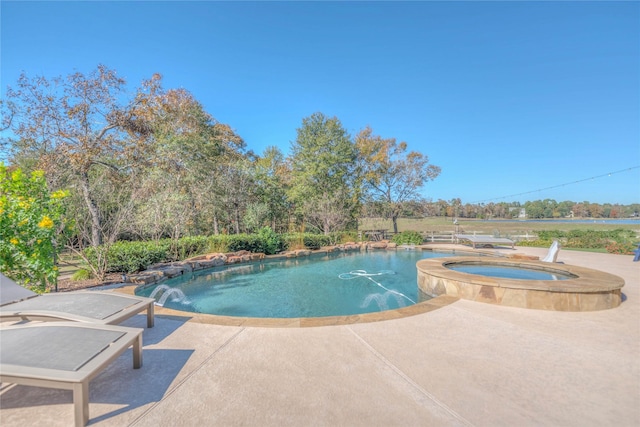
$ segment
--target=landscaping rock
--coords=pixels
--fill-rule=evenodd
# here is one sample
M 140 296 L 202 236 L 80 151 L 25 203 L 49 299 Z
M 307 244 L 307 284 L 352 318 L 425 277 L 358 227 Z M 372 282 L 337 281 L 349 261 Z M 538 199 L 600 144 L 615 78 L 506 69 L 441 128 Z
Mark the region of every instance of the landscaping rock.
M 189 263 L 194 271 L 200 270 L 213 267 L 225 265 L 226 257 L 217 257 L 209 260 L 190 261 Z
M 137 274 L 127 276 L 129 282 L 139 285 L 144 285 L 153 284 L 158 282 L 164 280 L 164 275 L 156 272 L 145 272 Z
M 386 242 L 381 241 L 381 242 L 370 243 L 368 246 L 373 249 L 386 249 L 388 245 Z
M 221 253 L 213 253 L 205 255 L 205 259 L 209 260 L 216 259 L 221 259 L 223 263 L 226 262 L 227 257 L 225 254 Z
M 149 272 L 155 271 L 168 278 L 176 277 L 185 273 L 186 272 L 192 272 L 192 268 L 190 263 L 184 262 L 177 262 L 175 263 L 168 263 L 156 264 L 149 267 L 146 271 Z
M 183 262 L 163 263 L 150 266 L 147 270 L 137 274 L 127 275 L 128 281 L 140 286 L 154 285 L 170 278 L 194 271 L 231 264 L 264 260 L 266 257 L 270 260 L 304 257 L 316 253 L 328 253 L 340 250 L 354 250 L 395 249 L 397 245 L 386 241 L 361 243 L 350 242 L 340 245 L 323 247 L 319 250 L 313 251 L 306 249 L 293 250 L 267 256 L 263 253 L 253 253 L 246 251 L 240 251 L 232 253 L 214 253 L 193 257 Z M 527 259 L 525 255 L 521 258 Z

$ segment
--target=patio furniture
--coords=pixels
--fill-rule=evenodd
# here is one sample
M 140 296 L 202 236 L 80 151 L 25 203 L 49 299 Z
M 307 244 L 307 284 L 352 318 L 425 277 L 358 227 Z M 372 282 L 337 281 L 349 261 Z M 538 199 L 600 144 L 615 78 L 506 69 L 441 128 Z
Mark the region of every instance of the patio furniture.
M 544 262 L 554 263 L 558 260 L 557 259 L 561 246 L 558 240 L 554 240 L 550 247 L 548 252 L 546 256 L 545 257 L 540 260 Z
M 13 325 L 0 328 L 0 382 L 40 387 L 73 390 L 75 426 L 83 426 L 89 421 L 89 382 L 132 345 L 133 347 L 133 366 L 135 370 L 142 366 L 142 329 L 72 322 L 44 322 L 27 324 Z
M 370 230 L 363 230 L 364 235 L 370 239 L 368 240 L 375 241 L 379 241 L 384 240 L 387 230 L 388 229 L 374 229 Z
M 456 241 L 457 243 L 461 240 L 469 241 L 474 249 L 476 248 L 476 245 L 489 245 L 493 246 L 499 244 L 510 245 L 513 250 L 515 243 L 512 239 L 495 237 L 488 235 L 481 235 L 459 234 L 455 234 Z
M 110 292 L 88 291 L 53 293 L 39 295 L 22 287 L 0 273 L 0 320 L 14 319 L 31 320 L 63 320 L 89 322 L 99 324 L 117 324 L 145 310 L 147 314 L 147 327 L 151 328 L 154 324 L 154 299 Z

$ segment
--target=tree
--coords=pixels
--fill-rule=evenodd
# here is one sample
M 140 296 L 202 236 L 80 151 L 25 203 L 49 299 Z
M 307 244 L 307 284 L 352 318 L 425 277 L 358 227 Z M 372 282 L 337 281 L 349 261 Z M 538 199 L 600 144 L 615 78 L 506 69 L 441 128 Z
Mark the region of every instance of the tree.
M 141 178 L 147 193 L 138 206 L 138 226 L 154 229 L 156 235 L 176 239 L 185 234 L 202 234 L 214 229 L 217 235 L 217 217 L 210 215 L 216 198 L 212 194 L 222 194 L 228 186 L 226 166 L 243 160 L 244 141 L 227 125 L 220 123 L 205 111 L 202 105 L 185 89 L 177 89 L 160 93 L 157 98 L 154 115 L 150 121 L 153 131 L 154 147 L 145 163 L 146 176 Z M 155 219 L 150 221 L 149 211 L 156 213 Z
M 338 196 L 342 197 L 345 203 L 340 204 L 342 211 L 338 214 L 348 219 L 341 224 L 346 224 L 354 220 L 358 201 L 354 189 L 354 179 L 356 152 L 348 134 L 336 117 L 330 118 L 321 113 L 315 113 L 309 117 L 303 119 L 302 126 L 298 128 L 296 141 L 292 143 L 290 161 L 292 170 L 291 175 L 291 187 L 289 191 L 289 196 L 294 203 L 298 212 L 305 217 L 314 216 L 327 212 L 316 209 L 327 197 Z M 326 221 L 327 227 L 323 226 L 322 231 L 326 234 L 333 230 L 328 225 L 334 221 Z M 331 212 L 331 217 L 337 213 Z
M 528 217 L 532 219 L 544 218 L 544 206 L 541 200 L 535 201 L 527 201 L 524 205 L 525 210 Z
M 317 229 L 322 231 L 326 234 L 345 229 L 350 221 L 350 217 L 344 213 L 351 209 L 349 205 L 350 201 L 348 195 L 343 194 L 341 190 L 335 193 L 325 193 L 322 197 L 306 202 L 304 208 L 307 213 L 306 218 L 308 224 Z
M 227 210 L 231 209 L 230 213 L 231 217 L 231 228 L 236 235 L 245 231 L 243 218 L 247 207 L 254 197 L 253 191 L 255 187 L 253 183 L 253 178 L 248 159 L 242 159 L 237 161 L 225 163 L 222 170 L 221 177 L 221 197 Z
M 257 196 L 260 204 L 266 208 L 265 214 L 270 226 L 272 230 L 279 231 L 286 231 L 286 227 L 288 222 L 288 200 L 286 194 L 288 185 L 287 180 L 290 171 L 282 153 L 277 147 L 267 147 L 264 151 L 262 157 L 258 158 L 254 163 L 254 171 Z
M 72 193 L 70 213 L 74 213 L 80 247 L 85 243 L 94 246 L 113 243 L 125 230 L 139 230 L 145 215 L 132 215 L 132 211 L 144 212 L 146 202 L 155 203 L 162 198 L 171 203 L 172 224 L 165 224 L 173 236 L 184 233 L 195 223 L 195 197 L 201 176 L 210 173 L 219 158 L 237 155 L 245 144 L 229 126 L 218 122 L 205 111 L 200 103 L 185 89 L 163 90 L 160 77 L 159 73 L 142 82 L 132 95 L 125 92 L 126 82 L 113 71 L 101 65 L 89 74 L 75 73 L 63 78 L 59 77 L 49 80 L 43 77 L 29 78 L 24 74 L 19 78 L 16 89 L 9 88 L 3 107 L 9 120 L 3 120 L 3 128 L 10 129 L 11 134 L 0 141 L 10 147 L 13 163 L 43 168 L 54 187 L 69 188 Z M 173 187 L 163 187 L 167 180 L 157 179 L 161 174 L 171 175 Z M 158 195 L 155 199 L 139 197 L 144 193 Z M 138 224 L 127 223 L 128 218 L 137 218 Z
M 385 139 L 373 134 L 371 127 L 366 127 L 355 137 L 355 142 L 359 155 L 359 166 L 365 190 L 371 198 L 385 203 L 388 207 L 389 216 L 392 220 L 395 234 L 397 231 L 397 219 L 402 209 L 403 203 L 419 197 L 418 190 L 424 186 L 427 182 L 436 178 L 440 172 L 440 167 L 430 164 L 427 156 L 415 151 L 407 152 L 407 144 L 403 142 L 397 143 L 395 138 Z
M 605 215 L 603 214 L 604 210 L 603 208 L 600 204 L 596 203 L 589 203 L 588 208 L 591 217 L 596 218 L 601 218 Z
M 48 190 L 43 171 L 36 171 L 27 176 L 19 168 L 10 173 L 3 163 L 0 163 L 0 271 L 25 286 L 39 293 L 47 291 L 57 283 L 58 271 L 56 264 L 56 257 L 59 249 L 56 243 L 56 236 L 61 230 L 64 207 L 62 200 L 67 196 L 65 191 L 56 191 L 52 193 Z
M 19 78 L 16 89 L 9 88 L 7 92 L 7 106 L 13 119 L 9 126 L 15 136 L 3 137 L 3 143 L 10 145 L 15 164 L 29 159 L 45 170 L 52 180 L 66 183 L 78 189 L 91 220 L 91 230 L 89 238 L 92 245 L 102 244 L 103 216 L 91 181 L 95 168 L 105 168 L 117 171 L 126 166 L 126 162 L 142 155 L 148 147 L 147 142 L 152 133 L 148 121 L 153 100 L 159 90 L 160 76 L 156 75 L 144 82 L 133 98 L 122 102 L 125 81 L 113 71 L 101 65 L 87 75 L 78 72 L 71 74 L 65 78 L 57 77 L 50 80 L 44 77 L 29 78 L 23 73 Z
M 584 218 L 586 218 L 590 216 L 589 207 L 590 202 L 586 201 L 585 202 L 579 203 L 575 203 L 572 209 L 573 213 L 575 217 Z
M 193 210 L 190 205 L 191 199 L 181 182 L 180 177 L 157 170 L 152 170 L 144 177 L 143 182 L 137 195 L 133 214 L 126 230 L 146 239 L 158 240 L 165 237 L 176 239 L 182 236 L 193 221 Z

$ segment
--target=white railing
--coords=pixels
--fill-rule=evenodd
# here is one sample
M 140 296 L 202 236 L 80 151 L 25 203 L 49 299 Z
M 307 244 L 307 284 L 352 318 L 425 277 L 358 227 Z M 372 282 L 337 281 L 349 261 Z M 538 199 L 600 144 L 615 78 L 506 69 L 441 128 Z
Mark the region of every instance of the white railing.
M 444 232 L 440 231 L 438 232 L 432 231 L 430 232 L 423 232 L 424 241 L 428 243 L 455 243 L 456 239 L 455 238 L 455 232 Z M 538 237 L 534 234 L 529 234 L 527 233 L 523 235 L 506 235 L 500 236 L 509 238 L 515 241 L 525 241 L 536 240 Z M 463 234 L 470 234 L 474 235 L 479 234 L 487 234 L 486 232 L 484 233 L 476 231 L 472 231 L 468 232 L 467 231 Z
M 453 231 L 427 231 L 425 232 L 421 232 L 425 243 L 456 243 L 455 234 L 469 234 L 473 235 L 482 234 L 490 234 L 486 232 L 474 231 L 466 231 L 463 233 L 457 233 Z M 500 237 L 504 237 L 509 238 L 515 241 L 526 241 L 535 240 L 539 237 L 535 234 L 528 234 L 530 233 L 515 235 L 503 233 Z M 391 239 L 395 233 L 391 232 L 384 232 L 384 239 Z M 363 236 L 361 231 L 361 240 Z

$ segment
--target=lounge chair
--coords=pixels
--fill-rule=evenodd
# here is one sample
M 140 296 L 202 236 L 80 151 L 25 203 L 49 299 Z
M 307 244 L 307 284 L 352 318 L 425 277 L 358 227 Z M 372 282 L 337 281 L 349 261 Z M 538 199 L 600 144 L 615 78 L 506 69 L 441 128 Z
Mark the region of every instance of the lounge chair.
M 515 243 L 513 240 L 506 238 L 499 238 L 488 235 L 481 235 L 459 234 L 455 234 L 456 242 L 463 240 L 469 241 L 474 249 L 476 248 L 476 245 L 489 245 L 493 246 L 497 244 L 501 244 L 510 245 L 513 250 Z
M 142 367 L 142 329 L 74 322 L 45 322 L 5 326 L 0 329 L 0 382 L 50 388 L 73 390 L 75 426 L 83 426 L 89 421 L 89 382 L 109 365 L 114 360 L 133 345 L 133 369 Z
M 558 240 L 554 240 L 550 247 L 548 252 L 546 256 L 545 257 L 541 259 L 541 261 L 546 262 L 553 263 L 557 262 L 558 255 L 560 250 L 561 246 Z
M 33 320 L 61 320 L 89 322 L 99 324 L 117 324 L 132 316 L 145 310 L 147 314 L 147 327 L 151 328 L 154 324 L 154 299 L 116 293 L 111 292 L 85 291 L 54 293 L 39 295 L 20 286 L 0 272 L 0 320 L 14 319 Z

